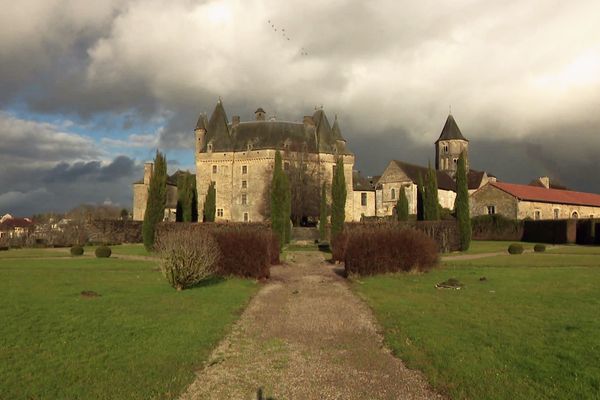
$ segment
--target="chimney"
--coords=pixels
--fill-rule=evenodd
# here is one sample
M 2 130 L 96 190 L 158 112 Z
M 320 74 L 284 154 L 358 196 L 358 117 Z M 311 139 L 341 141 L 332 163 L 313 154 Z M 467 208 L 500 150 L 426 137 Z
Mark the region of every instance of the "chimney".
M 240 116 L 236 115 L 232 117 L 232 127 L 233 127 L 237 126 L 240 122 Z
M 550 187 L 550 178 L 546 176 L 544 177 L 540 177 L 539 180 L 545 188 L 549 189 Z
M 153 171 L 153 164 L 152 162 L 148 162 L 144 164 L 144 183 L 145 185 L 149 185 L 150 181 Z

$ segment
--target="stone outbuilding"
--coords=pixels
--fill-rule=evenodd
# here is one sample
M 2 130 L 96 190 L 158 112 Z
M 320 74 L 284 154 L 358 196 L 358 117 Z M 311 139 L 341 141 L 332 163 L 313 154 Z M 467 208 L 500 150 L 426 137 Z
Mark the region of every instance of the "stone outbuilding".
M 535 220 L 548 220 L 548 219 L 578 219 L 578 218 L 596 218 L 600 216 L 600 195 L 589 193 L 552 188 L 547 178 L 541 178 L 533 182 L 536 182 L 535 185 L 531 184 L 529 185 L 506 183 L 505 182 L 490 182 L 475 192 L 470 197 L 471 216 L 489 215 L 488 214 L 499 214 L 511 219 L 525 219 L 530 218 Z M 536 181 L 541 181 L 542 183 L 540 186 Z
M 154 163 L 150 162 L 144 163 L 144 175 L 143 179 L 133 183 L 133 221 L 143 221 L 147 203 L 150 180 L 152 176 L 154 167 Z M 186 173 L 178 170 L 173 174 L 167 177 L 167 203 L 165 209 L 164 221 L 175 221 L 178 195 L 177 190 L 177 182 L 179 175 Z

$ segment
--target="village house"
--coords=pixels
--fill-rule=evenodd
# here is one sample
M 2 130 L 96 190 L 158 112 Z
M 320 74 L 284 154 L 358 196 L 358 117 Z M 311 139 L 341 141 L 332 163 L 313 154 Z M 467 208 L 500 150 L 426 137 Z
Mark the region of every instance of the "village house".
M 6 214 L 0 218 L 0 239 L 7 239 L 20 238 L 26 236 L 34 227 L 32 220 L 28 218 L 14 218 L 11 214 Z

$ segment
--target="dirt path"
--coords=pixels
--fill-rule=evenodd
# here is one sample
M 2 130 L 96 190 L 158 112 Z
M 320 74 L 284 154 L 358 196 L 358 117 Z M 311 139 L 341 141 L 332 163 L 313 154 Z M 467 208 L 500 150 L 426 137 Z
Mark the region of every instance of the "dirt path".
M 320 252 L 294 252 L 286 265 L 272 268 L 272 278 L 253 299 L 229 335 L 215 350 L 204 369 L 198 372 L 196 379 L 181 399 L 256 399 L 258 388 L 264 388 L 265 398 L 276 400 L 303 399 L 428 399 L 441 397 L 432 391 L 421 374 L 408 369 L 384 347 L 371 311 L 348 287 L 345 281 L 334 272 L 334 266 L 325 263 Z

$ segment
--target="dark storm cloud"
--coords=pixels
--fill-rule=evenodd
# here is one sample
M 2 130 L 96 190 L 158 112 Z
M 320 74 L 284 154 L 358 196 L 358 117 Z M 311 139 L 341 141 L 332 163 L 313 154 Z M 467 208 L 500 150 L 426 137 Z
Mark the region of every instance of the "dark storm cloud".
M 99 2 L 44 1 L 27 0 L 3 7 L 0 25 L 0 106 L 23 104 L 33 112 L 68 115 L 102 123 L 101 114 L 123 115 L 118 128 L 132 131 L 103 141 L 113 149 L 130 142 L 142 148 L 157 145 L 164 149 L 192 149 L 194 127 L 200 112 L 211 112 L 218 97 L 222 96 L 229 118 L 237 114 L 248 120 L 258 105 L 279 119 L 298 120 L 322 104 L 331 119 L 338 112 L 347 141 L 357 156 L 357 167 L 369 174 L 380 174 L 390 160 L 395 158 L 426 165 L 433 157 L 433 146 L 451 104 L 462 131 L 471 141 L 473 167 L 488 170 L 507 180 L 526 181 L 540 174 L 552 175 L 574 188 L 600 191 L 599 185 L 581 172 L 597 166 L 593 150 L 598 148 L 600 73 L 600 30 L 596 21 L 600 3 L 591 0 L 568 4 L 557 0 L 507 1 L 462 0 L 443 4 L 436 0 L 415 2 L 347 0 L 328 2 L 257 0 L 205 1 L 175 0 L 167 7 L 159 0 L 110 0 Z M 42 167 L 53 184 L 64 177 L 104 179 L 101 171 L 111 160 L 87 139 L 61 129 L 33 126 L 42 132 L 36 143 L 31 126 L 7 126 L 5 117 L 0 132 L 14 132 L 0 143 L 2 161 L 27 161 Z M 159 120 L 163 126 L 154 134 L 132 136 L 135 126 Z M 129 171 L 126 160 L 112 168 Z M 49 196 L 41 190 L 36 196 Z

